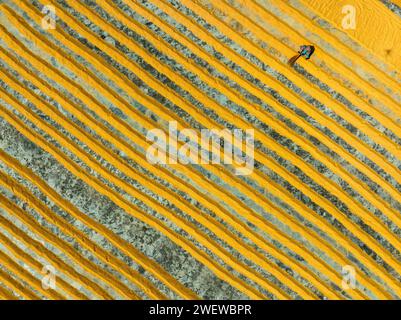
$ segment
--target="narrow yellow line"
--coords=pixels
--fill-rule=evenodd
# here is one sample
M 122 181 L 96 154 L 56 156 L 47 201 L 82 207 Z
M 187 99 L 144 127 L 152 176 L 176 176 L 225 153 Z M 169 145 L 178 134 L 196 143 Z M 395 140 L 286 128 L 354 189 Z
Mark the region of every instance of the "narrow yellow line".
M 73 268 L 67 264 L 44 246 L 30 237 L 6 219 L 0 216 L 0 224 L 11 234 L 25 243 L 29 247 L 39 255 L 43 255 L 47 259 L 51 261 L 51 263 L 57 266 L 58 270 L 61 270 L 73 279 L 82 283 L 86 286 L 91 281 L 81 275 Z M 1 195 L 0 196 L 0 206 L 11 211 L 13 216 L 25 216 L 22 210 L 11 203 L 8 199 Z M 73 298 L 85 300 L 88 299 L 85 295 L 80 292 L 75 288 L 71 286 L 63 280 L 61 283 L 71 294 Z M 29 222 L 29 218 L 23 220 L 25 224 L 28 219 L 28 223 L 34 223 L 34 220 Z M 64 247 L 59 247 L 65 255 Z M 36 226 L 35 231 L 43 228 Z M 49 238 L 45 237 L 43 238 L 47 240 Z M 43 236 L 40 232 L 38 235 Z M 74 262 L 80 261 L 78 259 Z
M 400 8 L 401 8 L 401 0 L 391 0 L 391 2 L 395 4 Z
M 50 210 L 41 202 L 33 197 L 26 188 L 21 186 L 13 179 L 4 175 L 0 172 L 0 178 L 1 176 L 0 184 L 13 191 L 18 196 L 25 201 L 30 204 L 30 206 L 42 214 L 46 218 L 57 226 L 65 233 L 71 236 L 86 249 L 92 252 L 104 262 L 111 265 L 115 268 L 115 264 L 116 259 L 107 252 L 95 244 L 90 240 L 81 232 L 74 227 L 65 222 Z M 116 288 L 124 297 L 129 299 L 135 297 L 135 294 L 130 292 L 132 291 L 124 285 L 115 277 L 107 273 L 95 264 L 87 265 L 85 263 L 86 270 L 96 277 L 99 277 L 109 284 L 112 288 Z M 114 298 L 100 286 L 95 286 L 96 294 L 100 296 L 104 299 L 110 300 Z M 12 165 L 17 165 L 12 158 L 0 150 L 0 154 L 3 158 L 1 159 Z M 126 265 L 126 271 L 121 273 L 130 275 L 127 278 L 135 283 L 132 279 L 136 274 L 135 270 L 130 269 Z M 165 296 L 159 295 L 148 295 L 157 299 L 163 298 Z M 122 263 L 118 261 L 117 263 L 119 267 L 115 269 L 119 270 Z
M 56 224 L 58 227 L 62 226 L 60 229 L 65 233 L 69 235 L 73 234 L 78 242 L 82 242 L 81 235 L 77 235 L 73 233 L 69 232 L 62 228 L 63 224 L 58 223 L 59 218 L 56 217 L 50 210 L 46 208 L 44 204 L 40 202 L 30 194 L 28 190 L 21 186 L 12 178 L 7 176 L 0 172 L 0 176 L 3 180 L 0 180 L 0 185 L 8 189 L 27 202 L 32 201 L 31 205 L 34 209 L 42 214 L 49 220 Z M 95 284 L 94 287 L 96 289 L 96 295 L 102 299 L 111 300 L 114 298 L 99 285 Z M 103 277 L 103 270 L 94 264 L 92 268 L 87 266 L 86 269 L 89 270 L 92 275 L 96 275 L 100 274 L 101 279 Z M 97 245 L 92 243 L 91 249 Z M 1 205 L 2 207 L 7 203 L 2 203 Z M 89 239 L 86 243 L 90 244 Z M 114 280 L 109 283 L 113 284 Z M 53 216 L 56 218 L 52 220 Z M 102 272 L 99 272 L 100 269 Z M 83 262 L 86 260 L 82 260 Z
M 65 254 L 74 260 L 74 264 L 75 262 L 97 278 L 98 276 L 97 272 L 98 267 L 93 263 L 80 254 L 70 245 L 54 235 L 42 227 L 31 217 L 4 196 L 0 195 L 0 206 L 11 212 L 27 226 L 39 235 L 49 243 L 58 248 Z M 74 279 L 79 279 L 86 287 L 94 292 L 98 296 L 102 298 L 111 298 L 107 292 L 100 286 L 96 283 L 90 280 L 85 277 L 81 277 L 74 269 L 75 268 L 63 267 L 63 270 Z M 57 222 L 57 217 L 52 222 L 64 232 L 64 225 Z M 11 188 L 16 182 L 12 183 L 9 183 L 5 185 Z M 0 177 L 6 181 L 6 177 L 0 172 Z M 78 238 L 81 236 L 70 232 L 69 234 L 72 234 Z M 95 247 L 95 244 L 91 244 L 92 248 Z M 84 239 L 89 243 L 89 239 Z
M 4 252 L 0 251 L 0 258 L 1 264 L 10 270 L 17 276 L 28 283 L 34 289 L 46 297 L 50 299 L 60 300 L 64 300 L 65 298 L 64 296 L 57 292 L 52 289 L 47 290 L 43 288 L 41 283 L 38 279 L 31 275 L 28 271 L 24 269 L 15 262 L 8 256 Z M 0 239 L 2 239 L 2 235 L 0 233 Z
M 43 272 L 42 271 L 43 265 L 21 249 L 6 237 L 0 233 L 0 240 L 5 247 L 11 252 L 12 252 L 14 256 L 25 263 L 25 265 L 29 265 L 39 273 Z M 63 279 L 61 277 L 57 277 L 57 291 L 61 291 L 63 295 L 67 294 L 69 298 L 70 297 L 83 299 L 85 297 L 81 294 L 73 287 Z M 5 230 L 9 231 L 10 229 L 5 219 L 0 216 L 0 224 Z M 62 271 L 64 269 L 58 269 L 58 271 Z
M 0 287 L 0 300 L 6 300 L 8 301 L 17 300 L 19 299 L 10 292 L 10 291 L 5 288 L 1 286 Z M 0 278 L 1 280 L 1 276 Z
M 8 273 L 0 269 L 0 283 L 3 285 L 7 286 L 13 291 L 11 292 L 5 291 L 6 297 L 8 299 L 12 299 L 13 296 L 16 300 L 18 298 L 12 294 L 14 293 L 18 293 L 22 298 L 30 300 L 40 300 L 40 297 L 38 296 L 27 287 L 25 287 L 15 279 L 11 277 Z M 0 293 L 2 288 L 0 286 Z M 0 264 L 1 266 L 1 262 L 0 260 Z

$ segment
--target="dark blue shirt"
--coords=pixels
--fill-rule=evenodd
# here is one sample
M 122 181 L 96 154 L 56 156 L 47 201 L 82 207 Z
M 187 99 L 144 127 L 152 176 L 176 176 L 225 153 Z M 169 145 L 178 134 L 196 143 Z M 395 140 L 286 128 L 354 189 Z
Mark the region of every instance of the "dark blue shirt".
M 300 53 L 302 57 L 303 56 L 307 59 L 309 59 L 313 53 L 315 49 L 314 46 L 308 45 L 302 45 L 300 48 L 299 55 Z

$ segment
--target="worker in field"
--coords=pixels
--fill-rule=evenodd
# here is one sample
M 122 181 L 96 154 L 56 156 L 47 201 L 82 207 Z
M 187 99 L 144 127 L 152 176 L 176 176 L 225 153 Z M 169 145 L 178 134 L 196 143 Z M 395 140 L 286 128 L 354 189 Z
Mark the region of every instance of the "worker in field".
M 315 47 L 311 45 L 302 45 L 299 50 L 297 55 L 296 55 L 289 59 L 288 64 L 292 67 L 298 59 L 302 56 L 304 56 L 307 60 L 311 57 L 315 50 Z

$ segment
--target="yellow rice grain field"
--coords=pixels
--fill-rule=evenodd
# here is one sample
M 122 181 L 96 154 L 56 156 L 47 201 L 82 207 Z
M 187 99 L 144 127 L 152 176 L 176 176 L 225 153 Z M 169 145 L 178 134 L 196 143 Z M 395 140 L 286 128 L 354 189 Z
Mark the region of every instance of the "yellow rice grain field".
M 401 299 L 401 1 L 392 0 L 5 0 L 0 1 L 0 299 L 109 299 L 327 299 L 332 300 Z M 316 47 L 311 59 L 300 57 L 292 68 L 287 62 L 304 44 Z

